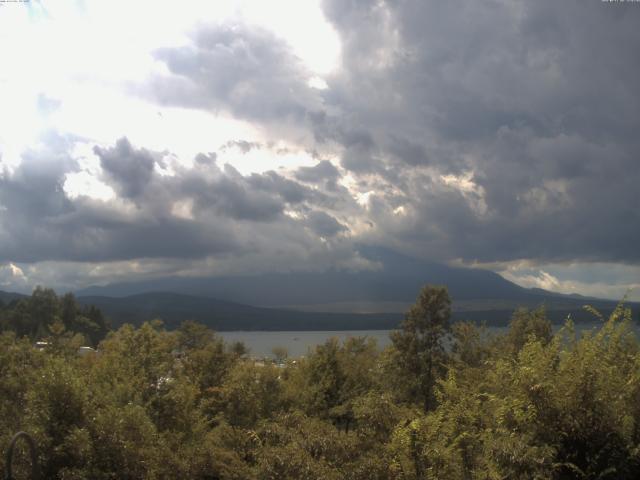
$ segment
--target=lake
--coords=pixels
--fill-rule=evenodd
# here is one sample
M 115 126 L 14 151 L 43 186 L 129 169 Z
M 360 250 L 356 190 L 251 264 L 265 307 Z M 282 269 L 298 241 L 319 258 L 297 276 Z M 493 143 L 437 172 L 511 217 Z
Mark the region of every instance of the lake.
M 375 339 L 380 348 L 384 348 L 390 344 L 389 334 L 392 330 L 362 330 L 360 331 L 240 331 L 218 332 L 226 342 L 242 341 L 249 349 L 251 357 L 272 357 L 272 348 L 277 347 L 286 347 L 290 357 L 297 357 L 306 355 L 309 349 L 323 343 L 333 336 L 341 342 L 350 337 L 366 337 Z M 591 322 L 576 324 L 576 332 L 588 331 L 600 327 L 602 323 Z M 507 327 L 487 327 L 488 332 L 494 334 L 506 332 Z M 634 327 L 637 336 L 640 332 L 640 329 L 636 323 Z M 554 325 L 554 332 L 562 325 Z
M 374 338 L 381 349 L 390 344 L 389 330 L 364 330 L 362 331 L 241 331 L 217 332 L 227 342 L 242 341 L 250 350 L 250 355 L 254 357 L 271 357 L 273 347 L 285 347 L 290 357 L 299 357 L 307 354 L 309 349 L 323 343 L 330 338 L 335 337 L 341 342 L 350 337 L 365 337 Z

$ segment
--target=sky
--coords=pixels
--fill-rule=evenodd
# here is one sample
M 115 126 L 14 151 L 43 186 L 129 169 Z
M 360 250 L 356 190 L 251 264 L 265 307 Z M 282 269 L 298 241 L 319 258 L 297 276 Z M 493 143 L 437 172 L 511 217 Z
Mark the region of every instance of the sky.
M 494 271 L 523 286 L 618 299 L 625 295 L 640 301 L 640 2 L 605 2 L 598 0 L 509 0 L 453 1 L 409 0 L 135 1 L 32 0 L 27 2 L 0 2 L 0 290 L 29 291 L 38 283 L 63 289 L 173 275 L 196 276 L 380 268 L 358 252 L 361 245 L 381 246 L 417 258 Z

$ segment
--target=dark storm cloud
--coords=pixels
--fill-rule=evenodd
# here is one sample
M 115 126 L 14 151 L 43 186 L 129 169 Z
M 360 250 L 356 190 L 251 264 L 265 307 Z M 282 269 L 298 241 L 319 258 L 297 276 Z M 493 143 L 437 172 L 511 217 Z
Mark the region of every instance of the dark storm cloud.
M 63 188 L 66 173 L 77 170 L 77 165 L 64 150 L 68 147 L 68 142 L 62 138 L 55 136 L 47 139 L 46 146 L 41 150 L 29 150 L 22 155 L 22 163 L 12 173 L 6 168 L 0 172 L 0 263 L 26 260 L 30 261 L 35 258 L 54 258 L 60 254 L 60 249 L 69 247 L 54 240 L 58 233 L 46 220 L 67 215 L 72 212 L 74 208 L 72 203 L 65 194 Z
M 153 165 L 153 158 L 159 155 L 143 149 L 134 149 L 126 138 L 118 140 L 115 147 L 106 149 L 94 148 L 101 159 L 101 164 L 124 197 L 130 198 L 143 196 L 147 204 L 169 209 L 175 201 L 182 199 L 191 199 L 197 212 L 211 212 L 235 220 L 245 220 L 263 222 L 275 221 L 282 214 L 286 204 L 295 204 L 321 197 L 320 194 L 299 183 L 285 178 L 272 171 L 244 176 L 228 164 L 221 170 L 216 164 L 216 153 L 198 154 L 195 159 L 200 168 L 192 169 L 179 168 L 178 174 L 174 177 L 152 177 Z M 126 194 L 134 191 L 136 195 Z
M 239 220 L 266 221 L 272 221 L 281 215 L 285 204 L 278 198 L 273 196 L 266 192 L 247 188 L 246 183 L 229 176 L 224 176 L 216 181 L 202 185 L 202 189 L 194 193 L 200 208 L 205 209 L 215 206 L 221 214 Z
M 224 108 L 249 121 L 308 128 L 313 142 L 304 146 L 325 156 L 337 143 L 340 165 L 350 173 L 360 191 L 372 191 L 368 221 L 376 225 L 371 239 L 399 245 L 433 258 L 489 261 L 525 258 L 537 260 L 640 261 L 636 243 L 640 236 L 639 205 L 640 107 L 640 65 L 636 59 L 640 46 L 640 9 L 631 4 L 576 0 L 449 2 L 425 0 L 324 0 L 323 9 L 342 41 L 342 66 L 326 78 L 329 88 L 320 92 L 307 87 L 309 74 L 281 40 L 266 32 L 237 25 L 200 28 L 189 46 L 158 51 L 155 57 L 167 64 L 172 76 L 157 80 L 152 87 L 159 100 L 208 110 Z M 298 169 L 295 179 L 314 184 L 322 171 Z M 302 197 L 290 192 L 289 202 Z
M 316 183 L 324 181 L 335 181 L 341 176 L 338 170 L 331 162 L 324 160 L 312 167 L 299 167 L 295 173 L 295 177 L 303 182 Z
M 112 146 L 95 148 L 106 178 L 115 188 L 117 197 L 111 200 L 99 200 L 85 196 L 69 197 L 63 188 L 67 174 L 81 170 L 67 152 L 73 150 L 73 144 L 59 142 L 42 151 L 25 152 L 21 166 L 12 172 L 5 169 L 0 176 L 0 262 L 36 262 L 45 260 L 87 262 L 150 259 L 179 259 L 187 263 L 199 259 L 221 256 L 227 259 L 251 256 L 257 264 L 278 252 L 289 251 L 303 258 L 313 251 L 322 259 L 333 254 L 344 260 L 354 253 L 343 246 L 336 255 L 318 236 L 332 237 L 344 228 L 332 217 L 318 209 L 339 203 L 346 192 L 335 191 L 324 193 L 273 172 L 244 176 L 228 165 L 221 169 L 216 163 L 216 153 L 198 154 L 192 166 L 173 163 L 174 175 L 153 174 L 154 159 L 162 157 L 160 153 L 133 146 L 125 137 Z M 339 207 L 343 208 L 350 202 L 343 200 Z M 285 210 L 296 213 L 292 216 L 285 214 Z
M 238 261 L 295 263 L 294 258 L 325 269 L 328 250 L 340 251 L 341 262 L 356 243 L 385 245 L 431 259 L 497 262 L 524 259 L 543 262 L 604 261 L 640 264 L 640 201 L 640 62 L 640 8 L 633 4 L 580 0 L 449 2 L 425 0 L 325 0 L 323 9 L 342 40 L 342 64 L 326 78 L 327 90 L 309 88 L 310 73 L 283 41 L 271 33 L 241 25 L 201 27 L 184 47 L 159 49 L 154 55 L 169 71 L 151 81 L 151 94 L 158 102 L 216 112 L 222 110 L 262 127 L 273 142 L 260 145 L 237 139 L 224 146 L 239 155 L 260 147 L 272 150 L 283 135 L 296 150 L 315 151 L 319 163 L 312 167 L 243 176 L 232 168 L 217 165 L 215 153 L 197 155 L 193 166 L 175 165 L 175 175 L 162 175 L 154 170 L 163 155 L 133 146 L 125 139 L 97 149 L 106 182 L 113 187 L 119 199 L 106 201 L 68 197 L 63 189 L 66 174 L 79 169 L 60 144 L 43 153 L 27 153 L 19 169 L 0 175 L 0 261 L 77 260 L 223 256 Z
M 332 237 L 341 232 L 348 229 L 333 217 L 322 211 L 312 211 L 307 216 L 307 225 L 317 234 L 324 238 Z
M 268 33 L 239 26 L 202 28 L 188 47 L 157 51 L 157 58 L 166 63 L 173 76 L 156 81 L 155 92 L 161 100 L 210 110 L 224 108 L 247 120 L 279 125 L 294 124 L 308 128 L 315 141 L 305 146 L 324 155 L 339 144 L 338 158 L 361 192 L 370 191 L 367 221 L 376 226 L 365 234 L 372 241 L 395 245 L 439 260 L 455 258 L 485 261 L 528 259 L 544 261 L 640 261 L 636 244 L 640 234 L 639 202 L 640 157 L 640 65 L 636 59 L 640 46 L 640 9 L 630 4 L 575 0 L 452 2 L 416 0 L 324 0 L 323 10 L 342 40 L 342 67 L 326 78 L 329 88 L 320 92 L 306 87 L 309 75 L 283 42 Z M 328 163 L 295 172 L 297 181 L 330 185 Z
M 153 215 L 149 212 L 143 212 L 133 217 L 122 215 L 113 208 L 105 207 L 102 203 L 81 198 L 75 202 L 76 212 L 71 215 L 49 220 L 53 235 L 48 240 L 47 244 L 57 245 L 59 251 L 49 257 L 58 260 L 91 261 L 131 260 L 145 258 L 199 258 L 209 254 L 227 253 L 239 250 L 233 230 L 220 221 L 212 225 L 203 224 L 167 214 Z M 38 256 L 43 254 L 36 250 Z
M 313 202 L 324 198 L 322 193 L 311 189 L 299 183 L 283 177 L 272 171 L 261 174 L 253 174 L 248 177 L 247 181 L 249 186 L 256 189 L 275 194 L 281 197 L 283 201 L 292 204 L 298 204 L 305 201 L 309 201 Z
M 388 148 L 389 153 L 395 156 L 402 161 L 410 165 L 414 166 L 428 163 L 426 151 L 425 147 L 410 140 L 391 135 L 389 139 Z
M 343 69 L 331 79 L 325 98 L 348 116 L 316 115 L 313 119 L 319 141 L 334 140 L 343 145 L 342 166 L 356 174 L 377 174 L 402 191 L 389 194 L 380 191 L 370 199 L 371 219 L 377 227 L 371 241 L 384 241 L 435 258 L 462 258 L 468 260 L 508 260 L 524 258 L 547 261 L 596 260 L 640 262 L 636 239 L 640 237 L 639 194 L 640 172 L 640 63 L 636 60 L 640 45 L 640 10 L 633 5 L 591 1 L 438 2 L 434 1 L 326 1 L 323 9 L 340 34 L 343 44 Z M 448 186 L 437 180 L 443 175 L 453 179 Z M 401 203 L 405 208 L 403 216 L 393 213 Z M 470 174 L 473 184 L 459 182 Z
M 240 117 L 265 121 L 289 119 L 295 121 L 303 120 L 307 113 L 318 108 L 319 100 L 315 90 L 307 85 L 310 75 L 300 61 L 291 51 L 287 44 L 272 33 L 257 28 L 250 28 L 244 25 L 218 25 L 199 29 L 193 36 L 191 45 L 178 48 L 166 48 L 155 51 L 155 57 L 166 64 L 172 76 L 155 80 L 152 88 L 157 98 L 166 103 L 200 108 L 225 109 Z
M 99 147 L 94 147 L 94 152 L 100 159 L 101 166 L 111 183 L 121 195 L 127 198 L 134 198 L 140 195 L 152 178 L 155 162 L 153 156 L 147 151 L 143 149 L 138 150 L 134 150 L 129 142 L 126 138 L 122 138 L 117 141 L 115 146 L 111 148 L 103 149 Z
M 12 174 L 6 169 L 0 173 L 0 213 L 13 216 L 12 221 L 20 223 L 28 218 L 64 214 L 72 209 L 71 203 L 66 197 L 63 190 L 63 186 L 66 173 L 73 170 L 77 167 L 74 161 L 68 156 L 51 151 L 47 151 L 48 157 L 46 161 L 39 161 L 39 153 L 32 151 L 28 151 L 23 156 L 22 164 Z M 9 226 L 4 224 L 5 233 Z
M 271 171 L 260 174 L 242 175 L 231 166 L 226 165 L 223 171 L 217 170 L 217 174 L 210 177 L 203 176 L 196 172 L 184 172 L 180 178 L 174 180 L 174 194 L 180 197 L 184 195 L 194 199 L 196 208 L 203 211 L 215 209 L 218 214 L 237 220 L 272 221 L 280 217 L 287 205 L 296 205 L 306 202 L 318 202 L 324 198 L 323 194 Z
M 79 170 L 76 164 L 65 152 L 50 148 L 43 151 L 25 153 L 21 164 L 14 172 L 4 171 L 0 178 L 0 261 L 29 262 L 44 260 L 96 261 L 158 257 L 188 257 L 235 249 L 233 230 L 187 221 L 162 210 L 167 205 L 153 205 L 149 200 L 139 196 L 136 210 L 131 211 L 113 203 L 94 200 L 86 197 L 69 198 L 63 189 L 67 173 Z M 120 161 L 128 160 L 130 171 L 137 172 L 142 168 L 137 163 L 147 164 L 147 151 L 133 149 L 124 138 L 116 146 L 100 151 L 108 156 L 110 164 L 120 165 Z M 117 160 L 115 152 L 121 152 L 123 157 Z M 127 185 L 139 185 L 135 181 Z
M 468 141 L 492 135 L 502 126 L 528 126 L 543 134 L 564 130 L 603 133 L 599 126 L 611 130 L 611 121 L 628 133 L 630 125 L 620 120 L 633 118 L 638 101 L 636 90 L 637 70 L 633 60 L 638 44 L 636 29 L 638 12 L 628 8 L 617 12 L 599 2 L 568 1 L 564 2 L 460 2 L 404 1 L 400 2 L 325 2 L 325 9 L 343 37 L 345 77 L 334 82 L 342 89 L 336 96 L 356 108 L 356 120 L 371 130 L 379 124 L 394 131 L 424 134 L 407 136 L 415 141 L 434 131 L 446 139 Z M 380 31 L 377 41 L 367 41 L 375 30 Z M 589 114 L 598 109 L 597 119 Z

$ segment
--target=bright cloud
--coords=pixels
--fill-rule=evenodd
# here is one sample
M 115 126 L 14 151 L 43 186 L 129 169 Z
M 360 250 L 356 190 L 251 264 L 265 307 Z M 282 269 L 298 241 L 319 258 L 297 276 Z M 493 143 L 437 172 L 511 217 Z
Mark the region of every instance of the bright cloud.
M 577 293 L 587 296 L 620 300 L 625 297 L 634 301 L 640 301 L 640 267 L 598 263 L 594 264 L 583 263 L 567 264 L 550 264 L 539 266 L 531 265 L 526 262 L 522 263 L 516 262 L 498 272 L 507 279 L 526 288 L 540 288 L 556 292 L 570 294 Z
M 136 93 L 150 77 L 161 73 L 167 68 L 153 56 L 153 52 L 162 47 L 174 47 L 188 43 L 190 33 L 200 25 L 209 23 L 244 22 L 268 29 L 285 41 L 311 72 L 322 76 L 337 68 L 340 54 L 338 35 L 324 17 L 318 1 L 304 2 L 285 0 L 267 3 L 260 1 L 219 1 L 152 2 L 144 0 L 139 2 L 65 2 L 4 5 L 0 13 L 0 57 L 3 67 L 0 77 L 0 101 L 4 114 L 0 116 L 0 151 L 3 165 L 10 167 L 19 164 L 21 153 L 34 144 L 42 133 L 52 128 L 93 142 L 107 144 L 122 136 L 156 150 L 169 150 L 184 158 L 192 158 L 200 151 L 213 151 L 231 138 L 255 138 L 266 141 L 259 128 L 220 112 L 211 113 L 190 109 L 161 106 L 143 99 Z M 263 171 L 279 161 L 272 155 L 266 162 L 245 162 L 243 170 Z M 41 98 L 50 98 L 56 107 L 44 113 L 38 106 Z M 92 185 L 85 180 L 70 180 L 76 192 L 81 185 Z M 325 81 L 317 75 L 314 81 L 316 88 Z M 283 163 L 296 166 L 295 158 Z
M 0 282 L 77 284 L 128 275 L 195 274 L 361 266 L 357 245 L 382 246 L 428 260 L 485 266 L 524 286 L 618 298 L 640 283 L 638 139 L 640 96 L 637 89 L 640 9 L 619 5 L 620 16 L 605 2 L 512 1 L 455 3 L 420 0 L 397 2 L 347 2 L 339 0 L 190 0 L 171 2 L 115 0 L 3 3 L 0 12 Z

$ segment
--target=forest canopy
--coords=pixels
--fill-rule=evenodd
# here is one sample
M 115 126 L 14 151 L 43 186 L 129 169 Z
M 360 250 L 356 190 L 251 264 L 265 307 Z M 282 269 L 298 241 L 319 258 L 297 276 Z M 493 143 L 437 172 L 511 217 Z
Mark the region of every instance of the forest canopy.
M 185 321 L 178 330 L 167 331 L 159 321 L 150 321 L 137 328 L 127 325 L 111 332 L 102 315 L 88 307 L 79 307 L 71 296 L 56 297 L 52 290 L 38 289 L 31 298 L 2 306 L 0 346 L 0 446 L 5 450 L 12 434 L 23 429 L 36 439 L 43 479 L 320 479 L 379 480 L 545 478 L 636 479 L 640 470 L 640 346 L 632 328 L 630 311 L 621 304 L 598 328 L 579 336 L 569 319 L 555 335 L 543 309 L 515 311 L 508 331 L 491 336 L 486 329 L 471 323 L 450 323 L 450 300 L 445 287 L 424 287 L 399 329 L 391 334 L 391 346 L 381 351 L 370 337 L 353 337 L 341 343 L 332 338 L 297 360 L 278 350 L 278 361 L 253 360 L 242 345 L 229 345 L 204 325 Z M 77 347 L 85 341 L 99 346 L 95 354 L 78 356 Z M 37 336 L 47 339 L 47 348 L 33 348 Z M 26 469 L 26 459 L 19 459 L 18 468 Z
M 13 331 L 18 338 L 27 336 L 32 340 L 43 340 L 50 337 L 64 336 L 68 337 L 75 336 L 78 342 L 95 346 L 104 338 L 110 328 L 110 323 L 99 309 L 93 305 L 83 306 L 78 303 L 73 293 L 67 293 L 60 297 L 51 289 L 37 286 L 30 297 L 16 298 L 4 304 L 0 299 L 0 331 Z

